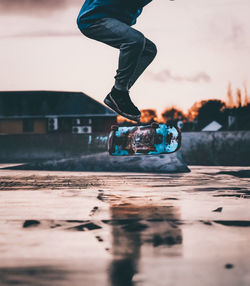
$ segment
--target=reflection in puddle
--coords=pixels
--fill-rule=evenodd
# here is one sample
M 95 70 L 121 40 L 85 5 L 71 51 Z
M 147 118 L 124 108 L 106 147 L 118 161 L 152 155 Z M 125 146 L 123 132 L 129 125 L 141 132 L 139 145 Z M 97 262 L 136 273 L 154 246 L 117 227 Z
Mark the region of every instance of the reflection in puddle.
M 154 248 L 161 247 L 170 248 L 178 244 L 178 246 L 176 250 L 170 254 L 176 256 L 181 254 L 180 246 L 182 243 L 182 235 L 179 210 L 178 208 L 171 205 L 166 205 L 140 204 L 140 202 L 117 204 L 114 203 L 110 206 L 112 227 L 112 251 L 113 259 L 109 270 L 111 286 L 129 286 L 134 285 L 133 279 L 134 275 L 140 272 L 140 261 L 143 256 L 143 249 L 146 247 Z
M 40 266 L 35 267 L 18 267 L 0 268 L 0 285 L 9 285 L 30 286 L 34 286 L 51 285 L 55 282 L 56 283 L 62 283 L 67 278 L 68 272 L 64 269 L 60 269 L 49 266 Z
M 232 170 L 228 171 L 221 171 L 216 174 L 221 175 L 229 175 L 234 176 L 240 178 L 250 178 L 250 170 L 248 169 L 245 170 L 244 168 L 243 170 L 231 171 Z

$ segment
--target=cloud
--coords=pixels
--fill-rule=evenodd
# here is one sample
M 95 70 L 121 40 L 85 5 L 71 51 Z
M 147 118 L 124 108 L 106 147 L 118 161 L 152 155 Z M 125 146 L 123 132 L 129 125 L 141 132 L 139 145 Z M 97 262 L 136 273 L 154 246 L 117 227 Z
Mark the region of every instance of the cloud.
M 230 37 L 229 35 L 228 40 L 233 42 L 238 41 L 240 41 L 244 35 L 244 31 L 242 26 L 238 24 L 233 24 L 232 27 Z
M 82 0 L 0 0 L 0 13 L 19 13 L 28 14 L 31 12 L 35 12 L 35 14 L 40 14 L 46 12 L 53 12 L 59 9 L 64 9 L 68 7 L 69 6 L 77 5 L 80 7 L 83 2 Z
M 211 77 L 206 73 L 204 72 L 200 72 L 191 76 L 184 76 L 173 74 L 169 69 L 168 71 L 167 69 L 157 73 L 149 72 L 147 72 L 147 76 L 156 81 L 163 82 L 173 81 L 178 82 L 195 82 L 193 83 L 205 82 L 207 83 L 211 81 Z
M 76 17 L 84 0 L 0 0 L 0 38 L 12 38 L 45 37 L 61 37 L 76 36 L 80 34 L 76 24 Z
M 0 38 L 28 38 L 45 37 L 69 37 L 82 36 L 80 32 L 78 30 L 72 31 L 49 31 L 43 30 L 45 31 L 39 31 L 23 33 L 6 35 L 2 36 L 0 34 Z
M 236 23 L 232 23 L 232 25 L 229 32 L 227 37 L 225 38 L 225 42 L 228 43 L 229 43 L 234 46 L 232 47 L 239 48 L 244 48 L 249 49 L 249 38 L 247 37 L 246 28 L 243 24 Z

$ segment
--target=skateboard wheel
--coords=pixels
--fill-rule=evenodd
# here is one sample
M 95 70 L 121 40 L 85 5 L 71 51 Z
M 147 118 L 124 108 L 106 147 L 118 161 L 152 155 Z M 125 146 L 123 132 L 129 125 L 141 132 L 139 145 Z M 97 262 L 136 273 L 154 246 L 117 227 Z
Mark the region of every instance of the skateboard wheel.
M 112 125 L 111 128 L 112 131 L 117 131 L 118 130 L 118 126 L 116 125 Z
M 151 122 L 151 127 L 156 129 L 159 128 L 159 124 L 155 122 L 153 122 L 152 124 Z
M 115 132 L 116 131 L 112 130 L 109 135 L 108 142 L 108 151 L 111 156 L 115 151 Z
M 176 151 L 180 149 L 182 141 L 182 136 L 181 129 L 179 128 L 177 128 L 178 135 L 177 139 L 178 137 L 178 146 L 176 150 Z

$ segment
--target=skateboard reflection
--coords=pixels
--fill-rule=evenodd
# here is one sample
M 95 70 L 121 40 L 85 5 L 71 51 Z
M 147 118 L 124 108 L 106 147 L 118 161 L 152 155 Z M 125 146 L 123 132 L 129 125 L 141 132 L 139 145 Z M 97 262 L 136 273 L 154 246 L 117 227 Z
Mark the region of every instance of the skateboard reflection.
M 120 204 L 113 203 L 110 207 L 112 222 L 112 250 L 113 260 L 110 266 L 109 272 L 110 276 L 110 281 L 112 286 L 130 286 L 134 285 L 133 278 L 135 274 L 139 273 L 139 265 L 145 249 L 149 247 L 160 248 L 167 248 L 171 251 L 171 255 L 181 255 L 182 233 L 180 226 L 180 219 L 179 208 L 169 204 L 165 205 L 141 204 L 135 204 L 128 202 Z

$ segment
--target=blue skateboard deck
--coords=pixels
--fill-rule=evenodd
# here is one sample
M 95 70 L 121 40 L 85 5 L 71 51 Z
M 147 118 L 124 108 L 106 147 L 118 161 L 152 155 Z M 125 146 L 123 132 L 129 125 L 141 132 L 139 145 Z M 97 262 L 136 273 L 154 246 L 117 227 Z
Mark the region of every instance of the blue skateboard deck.
M 181 144 L 181 133 L 179 129 L 173 126 L 170 126 L 163 124 L 152 123 L 151 125 L 143 126 L 128 127 L 124 127 L 112 126 L 112 129 L 109 135 L 108 144 L 108 151 L 110 155 L 118 156 L 139 155 L 145 154 L 149 155 L 160 154 L 166 154 L 176 152 L 180 148 Z

